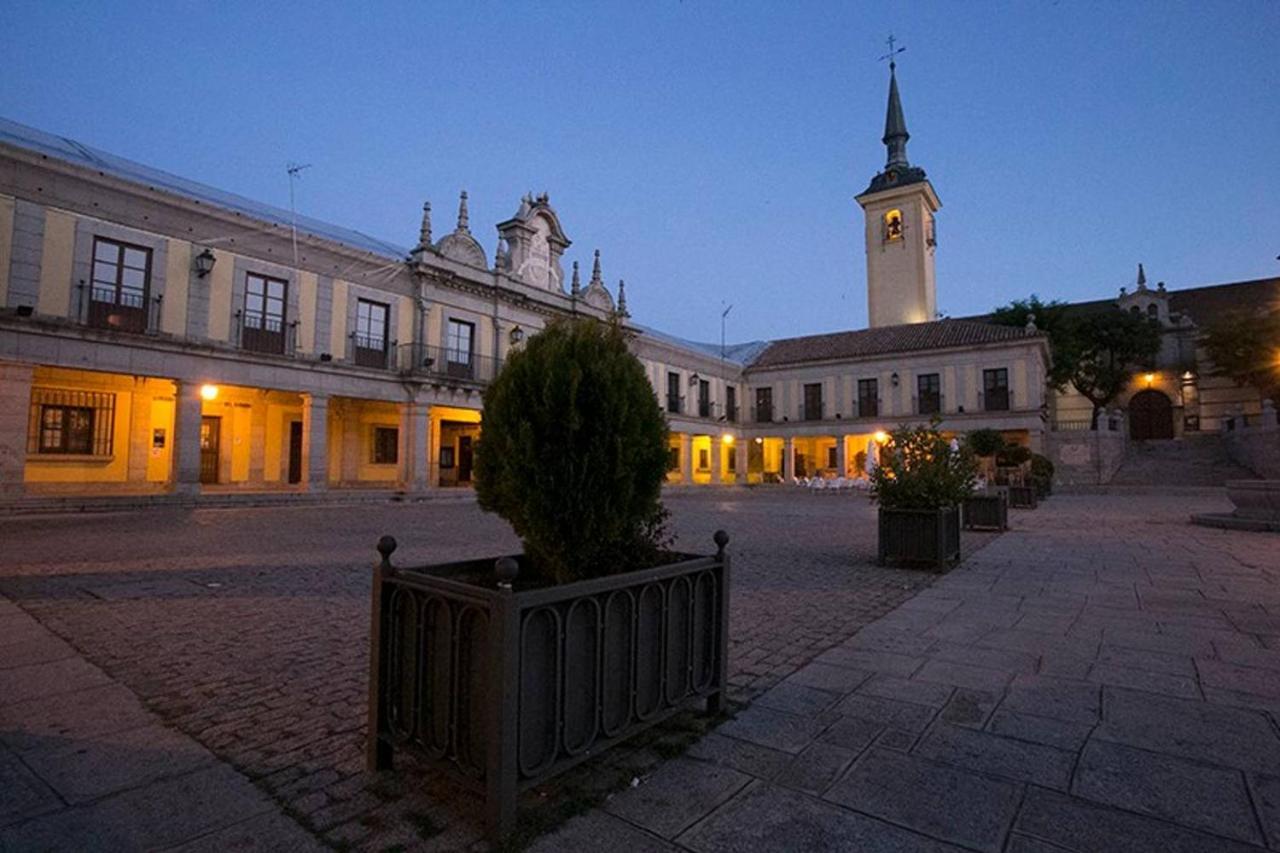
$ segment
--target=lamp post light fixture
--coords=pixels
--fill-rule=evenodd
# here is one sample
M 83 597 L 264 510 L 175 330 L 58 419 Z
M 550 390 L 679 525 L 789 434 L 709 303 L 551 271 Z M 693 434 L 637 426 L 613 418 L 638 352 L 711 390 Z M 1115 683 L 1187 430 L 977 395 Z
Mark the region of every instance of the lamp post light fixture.
M 206 277 L 212 270 L 216 262 L 216 257 L 209 248 L 205 247 L 194 259 L 194 265 L 197 277 L 202 278 Z

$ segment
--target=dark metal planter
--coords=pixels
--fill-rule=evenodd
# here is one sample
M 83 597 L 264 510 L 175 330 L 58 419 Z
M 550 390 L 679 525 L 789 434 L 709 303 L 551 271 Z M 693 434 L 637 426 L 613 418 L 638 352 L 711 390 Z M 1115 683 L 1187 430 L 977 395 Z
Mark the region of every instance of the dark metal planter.
M 879 509 L 878 561 L 880 565 L 899 563 L 932 568 L 941 572 L 960 559 L 960 506 L 935 509 Z
M 485 798 L 487 827 L 492 841 L 501 841 L 515 827 L 517 795 L 686 708 L 693 700 L 704 700 L 709 714 L 722 710 L 727 682 L 729 562 L 726 533 L 716 532 L 717 553 L 639 571 L 554 586 L 517 590 L 511 584 L 519 570 L 517 557 L 400 569 L 390 563 L 396 540 L 384 536 L 377 545 L 383 561 L 375 568 L 372 596 L 371 665 L 367 764 L 370 770 L 391 769 L 394 750 L 408 748 Z
M 986 530 L 1008 530 L 1008 502 L 1006 493 L 1001 491 L 984 494 L 975 494 L 966 498 L 963 507 L 963 525 L 965 529 Z
M 1012 508 L 1023 509 L 1035 509 L 1037 506 L 1037 499 L 1035 487 L 1031 485 L 1011 485 L 1008 487 L 1009 493 L 1009 505 Z

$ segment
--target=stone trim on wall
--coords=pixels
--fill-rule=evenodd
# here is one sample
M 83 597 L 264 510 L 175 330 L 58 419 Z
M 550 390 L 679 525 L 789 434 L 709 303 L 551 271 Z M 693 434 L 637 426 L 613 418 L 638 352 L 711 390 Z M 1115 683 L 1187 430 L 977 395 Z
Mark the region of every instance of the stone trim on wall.
M 44 239 L 45 207 L 22 199 L 17 199 L 14 206 L 13 233 L 10 249 L 10 263 L 7 305 L 11 307 L 24 306 L 35 307 L 38 302 Z

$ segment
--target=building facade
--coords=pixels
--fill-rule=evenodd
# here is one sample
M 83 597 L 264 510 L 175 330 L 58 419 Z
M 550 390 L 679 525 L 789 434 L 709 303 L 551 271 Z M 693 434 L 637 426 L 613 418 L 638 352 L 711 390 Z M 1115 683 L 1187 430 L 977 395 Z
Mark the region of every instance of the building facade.
M 492 254 L 473 235 L 465 191 L 449 232 L 437 238 L 428 203 L 412 249 L 235 196 L 15 123 L 0 121 L 0 498 L 7 502 L 90 495 L 193 496 L 379 490 L 416 494 L 471 484 L 475 449 L 482 435 L 482 394 L 507 356 L 554 318 L 576 315 L 624 323 L 670 425 L 669 483 L 692 485 L 794 481 L 804 477 L 860 477 L 888 430 L 936 418 L 950 434 L 989 427 L 1039 451 L 1050 428 L 1090 417 L 1080 398 L 1047 390 L 1048 340 L 1035 329 L 937 318 L 934 267 L 940 202 L 923 169 L 911 164 L 895 69 L 892 65 L 885 130 L 886 164 L 856 200 L 865 212 L 869 329 L 724 347 L 686 341 L 638 324 L 628 314 L 624 283 L 607 287 L 598 250 L 586 275 L 565 257 L 572 244 L 547 195 L 522 197 L 512 218 L 498 224 Z M 1195 346 L 1195 328 L 1219 310 L 1224 287 L 1169 292 L 1140 280 L 1137 289 L 1091 310 L 1136 310 L 1158 318 L 1167 330 L 1162 366 L 1123 400 L 1159 433 L 1217 429 L 1230 413 L 1258 410 L 1260 401 L 1210 374 Z M 1248 284 L 1238 297 L 1280 301 L 1280 281 Z

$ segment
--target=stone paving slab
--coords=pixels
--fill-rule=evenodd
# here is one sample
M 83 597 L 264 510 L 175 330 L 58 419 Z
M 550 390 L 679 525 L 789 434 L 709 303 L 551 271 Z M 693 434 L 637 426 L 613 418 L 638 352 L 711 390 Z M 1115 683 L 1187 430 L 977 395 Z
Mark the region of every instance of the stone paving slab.
M 322 848 L 260 790 L 190 737 L 162 724 L 132 693 L 78 655 L 66 656 L 67 645 L 26 615 L 14 615 L 11 603 L 0 597 L 0 660 L 8 650 L 38 648 L 57 650 L 51 658 L 0 668 L 0 851 L 53 850 L 127 850 L 160 849 L 181 845 L 187 850 L 317 850 Z
M 960 848 L 938 842 L 907 830 L 802 794 L 764 783 L 756 783 L 677 839 L 682 846 L 698 853 L 751 853 L 755 851 L 788 851 L 792 853 L 825 853 L 840 850 L 886 853 L 949 853 Z

